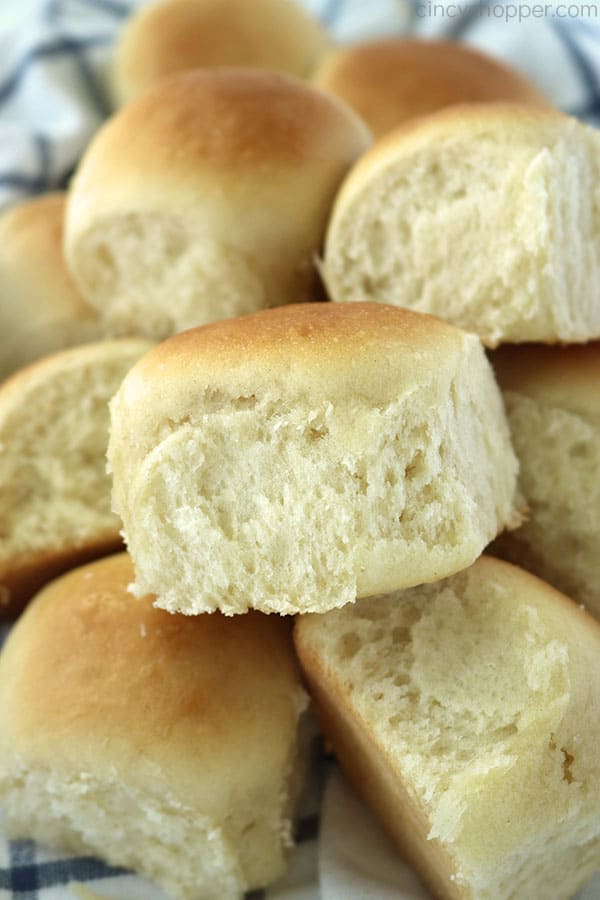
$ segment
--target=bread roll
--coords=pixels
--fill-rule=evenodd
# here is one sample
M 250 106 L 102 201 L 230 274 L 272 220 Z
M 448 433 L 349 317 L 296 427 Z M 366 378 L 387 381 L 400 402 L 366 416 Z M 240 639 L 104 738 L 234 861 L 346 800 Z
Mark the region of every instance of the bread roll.
M 51 578 L 78 563 L 117 549 L 121 546 L 119 519 L 110 510 L 110 482 L 106 473 L 105 457 L 109 422 L 108 401 L 115 392 L 128 369 L 151 346 L 148 342 L 131 339 L 90 344 L 70 349 L 45 358 L 17 373 L 0 386 L 0 589 L 0 619 L 13 615 L 37 589 Z
M 195 325 L 293 301 L 311 299 L 316 279 L 314 257 L 321 245 L 333 197 L 346 170 L 370 142 L 366 126 L 340 102 L 288 76 L 254 70 L 203 70 L 176 76 L 156 86 L 117 114 L 92 141 L 73 183 L 67 215 L 66 246 L 68 264 L 84 296 L 99 312 L 112 333 L 139 333 L 158 339 Z
M 320 24 L 293 0 L 165 0 L 160 0 L 137 10 L 125 26 L 116 47 L 113 65 L 113 91 L 117 105 L 128 102 L 157 81 L 178 72 L 202 67 L 231 66 L 277 70 L 301 77 L 310 77 L 328 45 L 328 37 Z
M 550 107 L 549 101 L 521 75 L 489 56 L 455 42 L 389 38 L 338 48 L 327 54 L 316 72 L 314 80 L 317 86 L 341 99 L 357 112 L 369 126 L 377 138 L 413 117 L 427 114 L 451 105 L 472 102 L 512 101 Z
M 283 307 L 176 335 L 145 356 L 128 375 L 111 405 L 112 420 L 109 456 L 113 474 L 113 504 L 121 516 L 136 570 L 136 591 L 157 593 L 157 604 L 169 611 L 243 613 L 249 608 L 286 614 L 326 610 L 374 593 L 434 580 L 468 566 L 506 523 L 513 521 L 516 466 L 499 393 L 479 340 L 436 319 L 375 304 L 308 304 Z
M 600 616 L 600 344 L 594 343 L 584 347 L 552 348 L 529 346 L 502 349 L 493 355 L 493 362 L 504 396 L 514 444 L 520 463 L 520 486 L 529 509 L 527 520 L 513 535 L 503 536 L 496 547 L 497 552 L 546 579 Z
M 152 607 L 152 597 L 134 599 L 126 589 L 134 574 L 128 556 L 121 554 L 71 572 L 42 590 L 11 633 L 0 656 L 0 801 L 10 835 L 34 839 L 74 854 L 98 854 L 111 863 L 132 868 L 162 885 L 172 896 L 188 900 L 231 900 L 280 876 L 285 864 L 285 848 L 291 844 L 290 817 L 309 751 L 298 732 L 299 718 L 307 703 L 297 672 L 288 622 L 255 614 L 229 621 L 220 616 L 174 617 Z
M 96 312 L 84 302 L 76 289 L 64 263 L 62 246 L 65 193 L 52 193 L 19 204 L 4 212 L 0 218 L 0 379 L 43 355 L 100 337 L 100 326 Z
M 596 186 L 600 175 L 600 136 L 597 131 L 557 112 L 501 104 L 455 107 L 407 124 L 381 140 L 352 170 L 338 194 L 328 231 L 323 272 L 331 298 L 338 301 L 371 300 L 404 306 L 439 316 L 478 334 L 489 347 L 502 342 L 579 342 L 600 335 L 600 232 Z
M 401 851 L 439 900 L 568 900 L 600 865 L 600 630 L 597 623 L 564 596 L 522 570 L 492 558 L 481 557 L 471 568 L 442 582 L 368 600 L 325 615 L 300 617 L 296 624 L 296 646 L 326 733 L 349 777 L 380 818 Z

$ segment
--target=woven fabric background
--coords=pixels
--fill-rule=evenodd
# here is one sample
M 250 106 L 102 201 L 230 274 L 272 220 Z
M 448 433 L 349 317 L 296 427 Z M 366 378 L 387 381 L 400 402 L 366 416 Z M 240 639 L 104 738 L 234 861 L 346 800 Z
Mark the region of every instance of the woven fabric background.
M 110 111 L 107 77 L 111 48 L 120 27 L 137 3 L 133 0 L 0 0 L 0 207 L 30 195 L 66 186 L 84 147 Z M 399 0 L 305 0 L 305 5 L 323 21 L 339 42 L 383 35 L 412 33 L 456 39 L 478 47 L 518 67 L 560 107 L 594 125 L 600 125 L 600 9 L 598 4 L 544 4 L 549 12 L 540 17 L 533 14 L 534 4 L 487 0 L 460 3 Z M 331 761 L 323 756 L 318 774 L 308 792 L 296 836 L 298 842 L 286 881 L 268 890 L 251 894 L 252 900 L 413 900 L 428 897 L 409 870 L 402 865 L 370 815 L 348 790 Z M 0 811 L 0 900 L 85 900 L 93 895 L 124 900 L 167 900 L 161 891 L 139 878 L 90 858 L 69 858 L 24 841 L 9 842 L 3 835 Z M 600 900 L 600 877 L 580 895 L 580 900 Z M 322 807 L 322 787 L 327 780 L 327 789 Z M 0 642 L 7 630 L 0 627 Z

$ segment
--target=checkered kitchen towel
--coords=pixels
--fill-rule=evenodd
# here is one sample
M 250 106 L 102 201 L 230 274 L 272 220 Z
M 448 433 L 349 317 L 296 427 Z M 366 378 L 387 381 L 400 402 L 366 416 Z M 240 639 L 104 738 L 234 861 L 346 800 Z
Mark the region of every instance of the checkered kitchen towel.
M 37 192 L 65 186 L 86 143 L 110 111 L 107 87 L 107 68 L 111 47 L 121 24 L 141 0 L 0 0 L 0 207 Z M 338 41 L 349 41 L 386 34 L 417 33 L 426 36 L 444 36 L 467 42 L 517 66 L 564 110 L 600 126 L 600 6 L 599 2 L 522 3 L 500 0 L 304 0 L 306 6 L 323 20 Z M 257 900 L 419 900 L 428 896 L 411 872 L 404 866 L 370 814 L 352 794 L 330 760 L 325 759 L 309 792 L 297 832 L 297 845 L 286 881 L 266 891 L 251 895 Z M 165 895 L 146 881 L 90 858 L 68 858 L 25 841 L 10 842 L 3 838 L 0 811 L 0 900 L 89 900 L 97 896 L 119 900 L 165 900 Z M 579 900 L 600 900 L 600 876 L 581 893 Z M 324 800 L 320 787 L 328 774 Z
M 18 24 L 0 31 L 0 206 L 37 192 L 65 185 L 82 150 L 110 109 L 107 88 L 107 64 L 112 43 L 123 21 L 142 0 L 0 0 L 0 29 L 11 7 L 20 13 Z M 565 110 L 600 125 L 600 4 L 595 0 L 590 2 L 522 3 L 494 0 L 451 2 L 447 0 L 304 0 L 306 6 L 323 20 L 337 40 L 345 41 L 385 34 L 413 32 L 455 38 L 472 44 L 513 63 Z

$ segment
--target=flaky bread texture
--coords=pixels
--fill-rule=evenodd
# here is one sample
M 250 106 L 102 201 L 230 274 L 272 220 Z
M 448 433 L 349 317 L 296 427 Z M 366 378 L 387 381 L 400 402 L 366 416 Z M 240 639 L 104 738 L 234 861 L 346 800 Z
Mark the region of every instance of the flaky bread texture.
M 160 607 L 189 614 L 219 610 L 231 615 L 251 608 L 280 613 L 326 610 L 369 594 L 436 579 L 469 565 L 498 531 L 513 520 L 516 468 L 500 397 L 479 340 L 436 319 L 376 304 L 305 304 L 279 308 L 189 331 L 160 344 L 134 367 L 111 404 L 109 459 L 113 474 L 113 503 L 123 520 L 128 546 L 135 563 L 137 591 L 155 593 Z
M 348 168 L 370 144 L 370 132 L 354 113 L 338 101 L 290 76 L 248 69 L 206 69 L 174 76 L 149 90 L 114 116 L 94 138 L 82 161 L 71 190 L 66 223 L 66 260 L 85 299 L 98 310 L 112 333 L 162 338 L 196 325 L 294 301 L 312 299 L 316 283 L 315 254 L 320 250 L 335 192 Z
M 329 44 L 325 29 L 294 0 L 207 0 L 159 0 L 138 9 L 126 24 L 116 45 L 112 69 L 112 85 L 115 102 L 119 105 L 130 101 L 159 80 L 178 72 L 205 67 L 230 66 L 278 70 L 300 77 L 309 78 Z
M 526 103 L 549 107 L 549 101 L 519 73 L 483 53 L 455 42 L 389 38 L 332 49 L 323 59 L 314 76 L 314 84 L 345 102 L 362 117 L 376 137 L 386 134 L 410 118 L 425 115 L 451 105 L 500 101 Z
M 14 375 L 0 386 L 0 600 L 0 618 L 11 616 L 45 582 L 76 564 L 118 549 L 121 544 L 119 519 L 111 512 L 110 487 L 105 460 L 109 421 L 108 403 L 128 370 L 151 345 L 143 340 L 126 339 L 89 344 L 69 349 L 42 359 Z
M 83 301 L 69 274 L 64 260 L 62 247 L 65 193 L 56 192 L 17 204 L 0 215 L 0 378 L 4 378 L 16 370 L 40 357 L 73 345 L 101 338 L 101 329 L 96 312 Z
M 505 534 L 495 546 L 495 552 L 543 577 L 600 617 L 600 344 L 593 343 L 583 347 L 553 348 L 530 346 L 503 349 L 493 354 L 492 361 L 503 392 L 514 445 L 520 461 L 520 486 L 529 510 L 525 523 L 511 535 Z
M 600 134 L 561 113 L 502 103 L 451 108 L 408 123 L 380 140 L 349 173 L 337 197 L 326 240 L 323 273 L 331 298 L 338 301 L 373 300 L 433 313 L 477 334 L 491 347 L 503 342 L 584 342 L 600 335 Z
M 482 557 L 472 567 L 442 582 L 363 601 L 325 615 L 298 617 L 295 628 L 296 647 L 325 731 L 346 772 L 438 900 L 568 900 L 600 865 L 600 667 L 600 629 L 595 621 L 564 596 L 525 571 L 490 557 Z
M 12 631 L 0 656 L 0 800 L 10 833 L 75 853 L 95 853 L 114 864 L 130 867 L 161 884 L 172 896 L 186 900 L 231 900 L 278 877 L 284 869 L 286 848 L 291 842 L 291 814 L 304 753 L 298 741 L 299 718 L 306 705 L 293 652 L 289 622 L 253 614 L 229 621 L 218 615 L 189 618 L 170 615 L 153 607 L 152 597 L 134 598 L 126 590 L 134 571 L 125 553 L 73 571 L 41 592 Z

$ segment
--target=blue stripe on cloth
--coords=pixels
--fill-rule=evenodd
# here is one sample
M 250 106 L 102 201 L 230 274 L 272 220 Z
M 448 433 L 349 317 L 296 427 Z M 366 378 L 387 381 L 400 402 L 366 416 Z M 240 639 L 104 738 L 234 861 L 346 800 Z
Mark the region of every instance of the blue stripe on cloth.
M 33 193 L 40 193 L 46 191 L 46 184 L 40 176 L 32 176 L 20 174 L 18 172 L 0 173 L 0 188 L 6 188 Z
M 105 12 L 120 18 L 129 16 L 133 11 L 133 7 L 126 3 L 122 3 L 117 0 L 76 0 L 80 5 Z
M 75 173 L 77 168 L 77 164 L 73 165 L 63 173 L 61 173 L 58 179 L 56 184 L 56 188 L 60 190 L 68 190 L 70 186 L 70 183 Z
M 575 20 L 568 23 L 552 21 L 553 29 L 561 41 L 571 59 L 575 65 L 579 75 L 590 95 L 590 99 L 580 107 L 567 110 L 569 114 L 582 119 L 589 119 L 600 117 L 600 78 L 580 45 L 574 38 L 572 32 L 577 30 L 582 31 L 581 26 L 588 24 Z M 593 33 L 595 37 L 600 37 L 600 29 L 594 28 Z M 585 28 L 583 32 L 589 34 L 589 30 Z
M 336 22 L 345 4 L 343 0 L 329 0 L 325 4 L 320 17 L 326 26 L 333 26 Z
M 585 120 L 594 118 L 600 118 L 600 98 L 594 98 L 588 103 L 581 107 L 572 108 L 565 110 L 569 115 Z M 598 124 L 597 122 L 593 124 Z
M 61 9 L 61 4 L 62 0 L 47 0 L 43 9 L 43 14 L 46 24 L 53 25 L 59 21 L 62 10 Z
M 27 840 L 9 842 L 10 856 L 9 887 L 14 895 L 19 894 L 22 900 L 36 900 L 39 884 L 37 868 L 35 862 L 35 845 L 33 841 Z
M 569 19 L 569 25 L 572 31 L 577 31 L 588 36 L 593 39 L 600 40 L 600 22 L 592 22 L 579 18 Z
M 51 146 L 47 137 L 41 133 L 33 132 L 32 137 L 38 160 L 38 165 L 39 177 L 46 185 L 50 183 Z
M 35 844 L 31 841 L 11 841 L 10 846 L 10 869 L 0 869 L 0 888 L 11 890 L 22 900 L 34 900 L 39 890 L 74 881 L 84 882 L 104 879 L 129 874 L 127 869 L 110 866 L 92 857 L 81 857 L 43 862 L 35 862 Z
M 88 95 L 100 117 L 104 119 L 109 116 L 112 110 L 109 102 L 98 82 L 93 68 L 89 63 L 84 53 L 81 50 L 72 52 L 80 75 L 81 81 L 87 89 Z
M 560 39 L 567 50 L 579 73 L 587 88 L 592 95 L 594 99 L 600 100 L 600 81 L 597 74 L 581 47 L 574 39 L 570 31 L 570 24 L 553 20 L 552 25 L 557 35 Z
M 443 36 L 444 39 L 455 40 L 460 38 L 476 19 L 480 18 L 482 14 L 482 10 L 490 5 L 491 0 L 477 0 L 467 9 L 462 10 L 460 16 L 452 21 Z
M 56 187 L 61 190 L 68 190 L 70 185 L 71 180 L 73 177 L 77 168 L 77 165 L 72 166 L 59 176 Z
M 110 34 L 92 36 L 88 38 L 77 39 L 66 37 L 59 37 L 47 43 L 42 43 L 31 48 L 15 65 L 11 72 L 0 85 L 0 105 L 10 99 L 34 61 L 58 56 L 71 55 L 77 57 L 81 57 L 85 49 L 111 45 L 114 39 L 114 35 Z
M 103 12 L 121 19 L 130 15 L 133 10 L 129 4 L 118 2 L 118 0 L 74 0 L 80 5 L 91 10 Z M 46 0 L 46 3 L 43 14 L 46 21 L 50 24 L 59 24 L 63 19 L 65 0 Z

